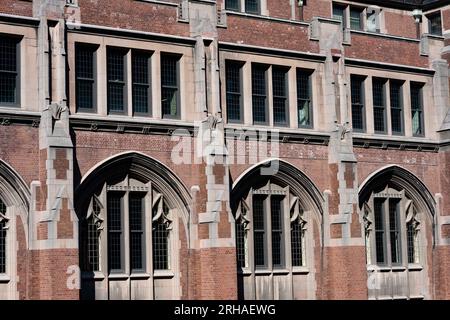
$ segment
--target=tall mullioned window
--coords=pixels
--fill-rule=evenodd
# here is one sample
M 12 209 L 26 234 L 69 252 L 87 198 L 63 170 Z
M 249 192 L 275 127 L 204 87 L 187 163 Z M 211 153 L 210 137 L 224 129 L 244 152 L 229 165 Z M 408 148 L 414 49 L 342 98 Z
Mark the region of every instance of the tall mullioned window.
M 289 118 L 288 101 L 287 76 L 287 70 L 283 68 L 277 67 L 272 67 L 272 79 L 273 101 L 273 118 L 274 125 L 284 126 L 288 125 Z
M 95 100 L 96 93 L 95 64 L 95 56 L 97 48 L 98 47 L 80 43 L 76 45 L 75 54 L 76 99 L 77 110 L 84 111 L 95 110 L 96 105 Z
M 268 124 L 268 117 L 267 94 L 267 66 L 258 64 L 252 64 L 252 94 L 253 116 L 253 122 L 256 124 Z
M 384 133 L 386 132 L 386 109 L 385 86 L 385 80 L 376 78 L 373 78 L 372 84 L 373 100 L 373 106 L 374 126 L 375 132 Z
M 131 272 L 143 272 L 145 267 L 145 236 L 145 215 L 144 198 L 145 194 L 134 192 L 129 194 L 129 212 L 130 256 L 130 266 Z
M 424 130 L 423 97 L 422 92 L 423 88 L 423 84 L 419 83 L 411 82 L 410 86 L 411 104 L 412 129 L 412 131 L 414 136 L 424 136 Z
M 242 86 L 241 82 L 242 64 L 238 62 L 232 61 L 226 61 L 226 92 L 227 114 L 227 118 L 229 122 L 242 122 L 243 118 L 242 97 Z
M 392 133 L 395 134 L 400 135 L 404 133 L 404 122 L 403 117 L 404 119 L 403 108 L 403 101 L 402 94 L 403 96 L 402 86 L 402 82 L 390 80 L 390 101 L 391 123 Z
M 362 9 L 358 8 L 350 7 L 350 28 L 354 30 L 361 30 L 363 29 L 362 20 Z
M 313 125 L 313 116 L 311 95 L 311 71 L 299 69 L 298 68 L 296 72 L 297 84 L 297 101 L 298 123 L 299 127 L 307 128 L 311 128 Z
M 117 48 L 108 48 L 107 55 L 107 69 L 108 91 L 108 111 L 111 113 L 124 113 L 126 110 L 126 62 L 126 50 L 121 49 Z
M 429 33 L 433 35 L 442 36 L 442 28 L 441 13 L 439 10 L 438 12 L 431 14 L 427 16 L 428 20 Z
M 11 106 L 17 106 L 19 103 L 19 64 L 19 38 L 4 35 L 0 35 L 0 105 Z
M 360 76 L 352 75 L 351 78 L 351 93 L 352 115 L 352 126 L 354 130 L 360 132 L 365 131 L 365 115 L 364 92 L 364 78 Z
M 108 194 L 108 199 L 107 203 L 108 211 L 108 256 L 109 272 L 123 272 L 125 268 L 124 263 L 124 248 L 123 225 L 123 194 L 121 193 L 112 192 Z
M 133 50 L 132 53 L 132 89 L 133 111 L 134 114 L 142 114 L 146 115 L 151 113 L 151 90 L 150 53 L 141 51 Z
M 174 118 L 178 119 L 180 116 L 179 77 L 179 61 L 180 57 L 176 55 L 166 54 L 161 54 L 161 86 L 162 108 L 162 114 L 163 118 Z

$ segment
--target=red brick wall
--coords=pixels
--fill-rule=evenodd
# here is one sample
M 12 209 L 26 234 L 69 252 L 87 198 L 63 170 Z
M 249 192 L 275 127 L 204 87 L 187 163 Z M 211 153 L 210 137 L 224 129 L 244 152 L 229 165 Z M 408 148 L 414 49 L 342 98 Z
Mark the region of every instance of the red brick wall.
M 345 46 L 345 55 L 349 58 L 354 58 L 395 64 L 408 65 L 420 67 L 428 67 L 428 58 L 426 57 L 420 56 L 419 47 L 419 43 L 401 40 L 385 38 L 361 34 L 351 33 L 351 46 Z
M 201 268 L 201 280 L 198 278 L 199 291 L 201 292 L 200 299 L 237 300 L 237 280 L 236 253 L 235 248 L 210 248 L 208 249 L 201 249 L 199 253 L 199 261 Z
M 271 17 L 287 19 L 291 19 L 291 5 L 289 0 L 267 0 L 267 8 L 269 12 L 269 16 Z
M 450 273 L 448 272 L 450 265 L 450 246 L 437 246 L 434 250 L 434 258 L 433 262 L 435 267 L 434 282 L 435 295 L 434 298 L 446 300 L 450 299 Z
M 301 25 L 295 25 L 287 23 L 270 21 L 262 19 L 245 17 L 229 15 L 227 19 L 228 29 L 219 29 L 219 41 L 237 43 L 282 49 L 317 53 L 319 50 L 317 42 L 309 42 L 308 27 Z
M 440 184 L 443 196 L 441 203 L 441 214 L 446 215 L 450 215 L 450 197 L 445 191 L 450 190 L 450 179 L 448 179 L 449 174 L 450 170 L 450 150 L 439 153 L 440 165 L 440 172 L 439 176 Z
M 365 247 L 354 246 L 352 247 L 324 247 L 324 255 L 326 270 L 325 276 L 324 299 L 367 299 L 368 295 L 367 288 L 367 283 L 366 258 Z
M 85 24 L 91 24 L 118 28 L 131 29 L 150 32 L 183 36 L 189 36 L 189 25 L 184 23 L 177 23 L 177 12 L 176 7 L 159 4 L 129 0 L 79 0 L 79 4 L 81 13 L 81 22 Z
M 13 15 L 26 16 L 30 16 L 30 18 L 33 14 L 32 9 L 32 2 L 30 1 L 18 0 L 1 0 L 0 3 L 0 13 L 13 14 Z
M 69 290 L 67 287 L 67 280 L 69 275 L 66 274 L 68 267 L 70 266 L 79 264 L 78 249 L 54 249 L 52 250 L 33 250 L 29 253 L 32 261 L 29 275 L 30 279 L 30 285 L 29 290 L 30 294 L 29 298 L 33 299 L 48 300 L 46 299 L 61 300 L 79 300 L 79 290 Z
M 0 125 L 0 159 L 4 161 L 15 169 L 24 180 L 28 186 L 33 180 L 39 180 L 39 176 L 38 165 L 35 160 L 39 158 L 38 142 L 39 138 L 38 128 L 12 125 L 8 126 L 4 126 Z M 20 143 L 15 143 L 16 141 L 20 141 Z
M 330 0 L 312 0 L 314 1 L 309 0 L 303 10 L 304 10 L 304 20 L 307 21 L 311 21 L 313 17 L 318 17 L 316 16 L 331 18 L 332 10 L 332 1 Z
M 440 192 L 439 181 L 440 172 L 439 169 L 439 154 L 427 152 L 420 152 L 393 150 L 391 151 L 381 151 L 377 149 L 368 149 L 356 148 L 354 149 L 358 162 L 358 180 L 360 184 L 372 173 L 389 164 L 396 164 L 414 173 L 428 188 L 432 194 Z
M 399 10 L 399 12 L 389 12 L 385 11 L 385 21 L 386 33 L 391 35 L 395 35 L 403 37 L 416 38 L 416 27 L 414 19 L 411 15 L 402 11 L 401 12 L 405 14 L 401 14 Z

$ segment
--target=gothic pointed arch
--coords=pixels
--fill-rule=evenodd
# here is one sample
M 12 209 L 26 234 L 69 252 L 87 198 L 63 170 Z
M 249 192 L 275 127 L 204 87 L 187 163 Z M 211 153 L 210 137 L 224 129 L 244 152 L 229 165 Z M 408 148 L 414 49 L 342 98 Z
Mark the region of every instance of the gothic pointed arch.
M 26 261 L 18 261 L 17 257 L 24 255 L 27 248 L 28 238 L 28 214 L 30 207 L 30 192 L 24 181 L 16 171 L 4 161 L 0 160 L 0 277 L 9 281 L 0 281 L 0 299 L 17 299 L 19 295 L 17 286 L 18 276 L 18 264 L 23 265 Z
M 80 260 L 83 284 L 81 294 L 83 299 L 176 299 L 181 296 L 180 281 L 181 260 L 179 252 L 180 230 L 187 236 L 189 211 L 191 200 L 187 189 L 179 178 L 167 167 L 155 159 L 137 152 L 126 152 L 107 159 L 98 164 L 85 175 L 75 192 L 76 211 L 80 221 Z
M 166 199 L 170 206 L 180 208 L 184 224 L 187 225 L 188 221 L 191 198 L 190 194 L 187 188 L 178 176 L 169 168 L 154 158 L 138 152 L 127 152 L 115 155 L 99 163 L 86 173 L 82 179 L 80 184 L 75 190 L 75 200 L 77 212 L 84 212 L 89 205 L 91 195 L 103 185 L 107 181 L 113 181 L 121 179 L 125 172 L 131 177 L 144 183 L 151 181 L 158 190 L 164 190 Z
M 424 183 L 413 173 L 397 165 L 389 165 L 378 170 L 366 178 L 359 188 L 359 203 L 360 213 L 364 222 L 367 270 L 369 279 L 368 284 L 369 299 L 394 299 L 400 296 L 408 299 L 419 298 L 431 298 L 428 273 L 431 263 L 429 254 L 434 244 L 434 219 L 436 203 L 431 193 Z
M 316 285 L 315 262 L 321 246 L 321 229 L 324 198 L 311 179 L 290 163 L 277 159 L 268 159 L 248 169 L 234 182 L 231 197 L 231 206 L 235 219 L 235 230 L 239 297 L 246 299 L 299 299 L 306 296 L 311 299 L 316 298 L 311 292 L 315 292 Z
M 432 194 L 422 180 L 418 178 L 415 174 L 400 166 L 396 165 L 389 165 L 374 172 L 365 179 L 359 188 L 359 205 L 361 209 L 363 205 L 373 191 L 374 190 L 383 188 L 388 181 L 393 186 L 399 189 L 405 190 L 406 194 L 419 206 L 421 210 L 427 212 L 433 216 L 435 215 L 436 203 Z
M 312 180 L 304 173 L 293 165 L 281 159 L 268 159 L 252 166 L 240 175 L 234 182 L 232 187 L 231 202 L 234 210 L 239 201 L 237 201 L 242 193 L 251 185 L 255 184 L 269 177 L 283 185 L 289 185 L 294 192 L 300 196 L 300 200 L 304 206 L 307 206 L 310 210 L 314 210 L 322 216 L 324 199 L 322 194 Z M 274 171 L 271 172 L 273 167 Z

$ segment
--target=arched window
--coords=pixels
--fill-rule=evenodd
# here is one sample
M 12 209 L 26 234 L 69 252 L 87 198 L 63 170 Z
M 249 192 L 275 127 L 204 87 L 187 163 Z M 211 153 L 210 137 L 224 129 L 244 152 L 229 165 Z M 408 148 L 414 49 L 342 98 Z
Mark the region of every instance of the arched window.
M 135 179 L 130 179 L 128 184 L 121 183 L 113 185 L 106 185 L 101 195 L 93 195 L 83 226 L 86 241 L 85 246 L 87 252 L 85 266 L 85 271 L 103 271 L 107 269 L 108 274 L 130 274 L 145 273 L 151 270 L 170 270 L 171 235 L 172 225 L 169 208 L 162 194 L 158 191 L 152 188 L 151 183 L 144 185 Z M 107 237 L 107 250 L 102 252 L 101 247 L 101 237 Z M 101 264 L 102 258 L 106 254 L 107 268 Z M 151 260 L 153 265 L 147 265 L 147 261 L 151 261 L 147 254 L 152 254 Z M 102 198 L 107 200 L 102 203 Z
M 8 218 L 6 216 L 6 206 L 2 200 L 0 198 L 0 274 L 6 273 L 7 257 L 6 239 Z
M 242 299 L 314 299 L 317 285 L 315 272 L 317 268 L 315 256 L 320 249 L 321 207 L 323 200 L 314 184 L 299 170 L 286 162 L 273 160 L 251 168 L 242 176 L 238 178 L 233 187 L 231 199 L 231 205 L 235 218 L 236 253 L 238 271 L 238 296 Z M 279 170 L 273 171 L 260 171 L 269 166 Z M 262 174 L 267 172 L 274 173 L 270 175 Z
M 369 265 L 386 266 L 401 266 L 420 262 L 419 253 L 419 231 L 420 222 L 417 210 L 412 200 L 407 197 L 404 190 L 399 191 L 387 185 L 386 188 L 377 192 L 373 192 L 368 201 L 364 203 L 364 207 L 366 226 L 366 237 L 367 261 Z
M 305 262 L 304 254 L 305 250 L 304 234 L 306 230 L 306 221 L 303 216 L 303 212 L 298 198 L 289 192 L 289 187 L 284 188 L 276 184 L 270 182 L 266 185 L 255 189 L 251 189 L 247 198 L 241 200 L 236 216 L 237 261 L 240 268 L 249 268 L 249 258 L 253 261 L 255 268 L 262 270 L 280 269 L 288 267 L 299 267 L 304 266 Z M 248 247 L 252 241 L 253 248 Z

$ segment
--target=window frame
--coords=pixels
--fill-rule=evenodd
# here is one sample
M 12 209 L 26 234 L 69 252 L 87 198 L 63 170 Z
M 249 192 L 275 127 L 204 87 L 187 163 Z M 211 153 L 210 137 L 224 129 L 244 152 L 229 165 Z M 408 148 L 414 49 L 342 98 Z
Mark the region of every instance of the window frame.
M 290 119 L 289 88 L 289 73 L 290 67 L 276 65 L 272 65 L 271 69 L 272 75 L 272 116 L 273 126 L 278 127 L 290 127 Z M 277 122 L 275 118 L 275 103 L 276 99 L 284 99 L 284 106 L 285 122 Z M 282 80 L 284 92 L 283 96 L 279 95 L 275 95 L 275 81 L 274 72 L 280 72 L 283 76 L 284 79 Z M 268 89 L 266 87 L 266 92 Z
M 425 121 L 424 106 L 423 91 L 425 84 L 425 83 L 411 81 L 410 84 L 410 88 L 411 110 L 411 117 L 412 129 L 413 127 L 413 115 L 414 110 L 419 112 L 420 119 L 419 117 L 421 132 L 417 134 L 413 131 L 412 133 L 414 137 L 424 137 L 426 132 L 425 131 Z M 421 108 L 413 108 L 413 88 L 417 88 L 418 92 L 418 100 L 420 107 Z
M 22 35 L 2 33 L 0 33 L 0 38 L 7 38 L 14 42 L 15 42 L 15 68 L 15 72 L 10 71 L 6 70 L 0 70 L 0 74 L 5 73 L 15 73 L 15 91 L 14 89 L 15 100 L 13 103 L 7 102 L 0 102 L 0 107 L 21 108 L 21 44 L 23 37 Z
M 244 3 L 245 9 L 245 13 L 249 14 L 260 15 L 261 13 L 261 0 L 253 0 L 256 1 L 257 8 L 258 9 L 254 11 L 250 11 L 248 10 L 247 1 L 253 1 L 251 0 L 245 0 Z
M 161 81 L 160 85 L 161 101 L 161 119 L 168 119 L 181 120 L 181 95 L 180 90 L 181 92 L 180 84 L 181 80 L 180 79 L 180 67 L 182 55 L 173 53 L 165 52 L 161 52 L 160 57 L 160 77 Z M 176 86 L 172 86 L 164 85 L 162 80 L 163 78 L 163 59 L 168 58 L 170 57 L 176 60 Z M 163 92 L 164 88 L 172 89 L 176 89 L 176 97 L 177 101 L 176 110 L 177 110 L 176 115 L 170 115 L 164 114 L 163 97 Z
M 114 46 L 106 46 L 107 71 L 106 69 L 107 77 L 107 110 L 108 114 L 115 115 L 127 115 L 129 106 L 128 105 L 128 89 L 129 83 L 127 75 L 128 71 L 127 55 L 130 50 L 129 48 L 118 47 Z M 111 80 L 109 78 L 109 65 L 108 61 L 110 52 L 120 53 L 123 54 L 123 81 Z M 116 110 L 111 110 L 110 99 L 111 101 L 110 92 L 110 83 L 114 83 L 123 84 L 123 110 L 120 111 Z
M 397 190 L 388 185 L 384 189 L 377 191 L 373 191 L 370 197 L 364 204 L 365 217 L 366 225 L 366 233 L 368 233 L 368 238 L 366 235 L 366 241 L 370 241 L 366 245 L 368 264 L 384 268 L 406 268 L 410 265 L 417 265 L 421 263 L 420 252 L 420 235 L 421 231 L 417 228 L 413 244 L 413 251 L 415 255 L 416 261 L 410 262 L 408 255 L 410 249 L 408 238 L 408 224 L 407 217 L 410 209 L 415 211 L 410 221 L 417 221 L 418 212 L 414 203 L 409 196 L 406 195 L 405 190 Z M 382 201 L 381 207 L 383 214 L 382 218 L 383 226 L 383 243 L 384 263 L 378 260 L 378 253 L 376 239 L 376 234 L 379 230 L 376 225 L 377 218 L 376 201 Z M 397 261 L 393 261 L 391 232 L 393 231 L 390 221 L 390 208 L 392 202 L 396 202 L 396 218 L 398 238 L 397 245 L 398 256 Z M 369 208 L 367 212 L 366 206 Z
M 375 134 L 387 134 L 388 130 L 387 129 L 388 125 L 387 120 L 387 91 L 386 93 L 387 80 L 383 78 L 373 77 L 372 78 L 372 100 L 373 114 L 373 118 L 374 130 Z M 377 130 L 376 125 L 376 121 L 375 110 L 377 109 L 382 109 L 383 113 L 383 130 Z M 382 85 L 381 86 L 381 98 L 383 105 L 381 106 L 376 105 L 375 102 L 376 100 L 374 87 L 377 82 Z
M 153 97 L 152 86 L 152 61 L 153 51 L 138 49 L 131 49 L 131 84 L 132 106 L 132 110 L 133 116 L 144 116 L 151 117 L 153 114 L 153 105 L 152 101 Z M 135 71 L 134 64 L 136 55 L 140 55 L 144 56 L 147 60 L 147 73 L 148 83 L 140 83 L 135 81 Z M 147 112 L 137 112 L 135 105 L 135 86 L 147 86 Z
M 403 96 L 404 88 L 404 81 L 398 80 L 391 80 L 393 79 L 389 80 L 389 90 L 390 106 L 391 124 L 390 122 L 392 135 L 403 136 L 405 135 L 405 129 L 404 100 Z M 398 110 L 400 113 L 400 120 L 401 130 L 399 131 L 394 131 L 393 118 L 392 113 L 393 115 L 393 110 Z M 398 107 L 393 107 L 393 102 L 392 104 L 393 98 L 393 85 L 396 86 L 398 85 L 399 90 L 398 91 Z
M 297 118 L 297 128 L 314 129 L 314 117 L 313 98 L 313 94 L 312 85 L 314 70 L 301 68 L 296 68 L 296 83 L 297 95 L 296 100 L 297 106 L 296 110 Z M 299 101 L 309 101 L 308 105 L 309 111 L 308 110 L 309 116 L 309 124 L 305 125 L 301 125 L 299 121 Z M 303 74 L 307 77 L 308 87 L 308 93 L 309 99 L 305 99 L 300 97 L 299 86 L 299 74 Z
M 366 108 L 366 100 L 365 102 L 366 95 L 365 91 L 367 76 L 356 74 L 350 74 L 350 94 L 352 122 L 352 128 L 354 132 L 366 133 L 367 129 Z M 354 128 L 354 116 L 353 109 L 357 106 L 361 111 L 361 124 L 362 128 Z M 360 81 L 359 86 L 359 90 L 360 102 L 356 104 L 353 100 L 353 81 Z
M 440 10 L 433 12 L 426 15 L 426 16 L 428 20 L 428 32 L 430 35 L 439 36 L 443 36 L 443 29 L 442 18 L 442 14 Z M 439 28 L 438 32 L 435 32 L 435 30 L 433 30 L 433 20 L 435 19 L 439 19 Z
M 252 121 L 254 125 L 262 125 L 266 126 L 270 124 L 269 113 L 269 101 L 268 103 L 269 95 L 268 78 L 268 74 L 270 67 L 270 65 L 263 64 L 259 63 L 252 63 L 251 68 L 251 73 L 252 95 Z M 255 92 L 254 79 L 254 74 L 253 72 L 257 69 L 264 70 L 264 84 L 265 94 L 263 95 Z M 265 121 L 255 121 L 255 97 L 264 97 L 264 107 Z
M 97 70 L 97 53 L 99 48 L 98 44 L 87 43 L 83 42 L 76 42 L 75 45 L 75 104 L 76 112 L 97 113 L 97 98 L 98 90 L 97 85 L 98 87 Z M 92 79 L 86 78 L 80 80 L 87 81 L 92 81 L 92 108 L 83 108 L 79 107 L 79 103 L 78 90 L 79 80 L 77 68 L 77 55 L 80 48 L 92 50 L 92 53 L 93 75 Z
M 241 61 L 231 60 L 225 60 L 225 93 L 227 120 L 228 123 L 235 123 L 240 124 L 244 123 L 244 108 L 243 85 L 243 67 L 245 62 Z M 239 68 L 239 92 L 233 92 L 229 90 L 228 81 L 228 68 L 231 66 Z M 229 114 L 229 108 L 228 95 L 239 95 L 239 114 L 240 120 L 230 119 Z

